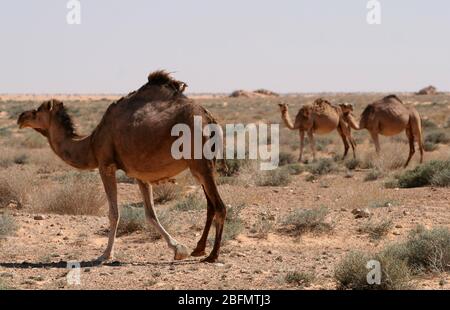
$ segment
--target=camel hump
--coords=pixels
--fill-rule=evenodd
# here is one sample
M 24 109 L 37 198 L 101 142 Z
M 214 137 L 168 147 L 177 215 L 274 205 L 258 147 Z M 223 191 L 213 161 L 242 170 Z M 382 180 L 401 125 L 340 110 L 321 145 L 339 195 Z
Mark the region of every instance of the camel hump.
M 160 86 L 168 85 L 175 89 L 178 93 L 183 93 L 187 86 L 187 84 L 181 81 L 176 80 L 171 77 L 170 73 L 169 73 L 164 70 L 159 70 L 153 72 L 149 74 L 148 79 L 148 83 L 149 85 Z
M 315 100 L 312 106 L 315 113 L 320 114 L 326 114 L 331 112 L 332 111 L 336 111 L 335 107 L 328 101 L 322 98 L 318 98 L 320 99 Z
M 383 101 L 388 101 L 393 100 L 400 101 L 398 102 L 403 103 L 401 99 L 396 95 L 394 94 L 390 94 L 392 95 L 389 95 L 383 98 Z

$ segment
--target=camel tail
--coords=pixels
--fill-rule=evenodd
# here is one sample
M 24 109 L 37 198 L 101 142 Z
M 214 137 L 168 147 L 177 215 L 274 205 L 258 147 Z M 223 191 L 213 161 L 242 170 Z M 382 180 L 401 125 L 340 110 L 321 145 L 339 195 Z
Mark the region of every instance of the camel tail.
M 220 134 L 222 141 L 222 150 L 216 150 L 216 155 L 213 159 L 214 165 L 215 165 L 217 170 L 222 172 L 226 174 L 228 174 L 229 170 L 226 159 L 224 157 L 225 147 L 223 139 L 223 129 Z M 220 126 L 219 122 L 214 118 L 214 117 L 206 108 L 202 107 L 205 116 L 207 120 L 208 124 L 212 124 Z M 216 156 L 220 154 L 222 155 L 220 156 Z

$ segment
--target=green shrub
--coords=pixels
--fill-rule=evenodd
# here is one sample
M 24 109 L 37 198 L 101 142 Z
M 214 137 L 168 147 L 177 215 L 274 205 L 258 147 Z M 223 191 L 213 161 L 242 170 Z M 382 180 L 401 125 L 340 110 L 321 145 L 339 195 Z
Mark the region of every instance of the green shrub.
M 360 161 L 357 159 L 351 158 L 353 159 L 349 159 L 345 161 L 345 167 L 350 170 L 354 170 L 355 169 L 360 165 Z
M 315 275 L 313 273 L 292 271 L 293 272 L 288 272 L 285 277 L 285 279 L 286 283 L 290 284 L 294 284 L 301 287 L 309 287 L 314 280 L 315 279 Z
M 316 232 L 318 233 L 328 231 L 332 228 L 330 224 L 325 222 L 326 217 L 329 213 L 329 209 L 323 206 L 322 207 L 311 209 L 296 209 L 284 219 L 283 224 L 287 229 L 289 231 L 299 235 L 306 232 Z
M 398 176 L 397 175 L 397 179 L 399 187 L 403 188 L 407 188 L 420 187 L 430 185 L 445 187 L 450 185 L 450 176 L 449 178 L 450 170 L 450 160 L 442 161 L 434 160 L 421 165 L 412 170 L 409 170 Z
M 426 136 L 425 141 L 430 143 L 437 144 L 441 143 L 442 144 L 446 144 L 450 143 L 450 138 L 445 132 L 441 131 L 437 131 L 431 133 Z
M 290 153 L 284 152 L 280 152 L 279 155 L 279 166 L 283 166 L 295 163 L 297 161 L 295 157 L 295 156 Z
M 350 252 L 344 257 L 336 267 L 334 275 L 338 289 L 369 290 L 397 290 L 409 288 L 410 273 L 408 268 L 404 261 L 398 259 L 394 256 L 383 253 L 372 255 L 367 253 L 357 252 Z M 367 267 L 368 261 L 375 260 L 380 263 L 381 271 L 381 279 L 380 284 L 369 284 L 367 277 L 370 270 Z
M 289 174 L 294 175 L 299 175 L 305 171 L 305 167 L 302 165 L 298 163 L 294 163 L 286 166 L 287 171 L 288 169 Z
M 279 168 L 273 170 L 265 171 L 265 172 L 261 174 L 261 176 L 256 182 L 258 186 L 286 186 L 290 183 L 291 179 L 289 172 L 289 170 L 285 168 Z
M 364 181 L 374 181 L 378 179 L 383 175 L 381 171 L 380 170 L 375 168 L 376 169 L 371 169 L 366 176 L 365 175 Z
M 445 227 L 439 227 L 428 230 L 421 226 L 419 226 L 410 232 L 406 242 L 394 244 L 385 250 L 399 259 L 405 261 L 414 272 L 431 271 L 446 271 L 450 270 L 450 230 Z
M 135 183 L 135 179 L 127 176 L 125 172 L 121 170 L 118 170 L 116 173 L 116 178 L 118 183 L 133 184 Z
M 422 122 L 422 127 L 428 129 L 436 129 L 438 127 L 432 120 L 428 119 L 423 119 Z
M 424 151 L 427 152 L 432 152 L 438 149 L 439 148 L 438 144 L 436 144 L 432 142 L 426 141 L 428 142 L 424 142 Z
M 227 207 L 227 213 L 225 222 L 223 232 L 222 240 L 225 241 L 229 240 L 233 240 L 243 231 L 244 227 L 244 223 L 240 215 L 242 210 L 247 206 L 245 204 L 241 204 L 234 207 Z
M 326 158 L 322 158 L 310 164 L 309 164 L 307 168 L 309 172 L 315 175 L 323 175 L 327 174 L 336 170 L 336 166 L 333 160 Z
M 388 234 L 388 233 L 393 227 L 393 223 L 391 219 L 386 219 L 388 220 L 380 220 L 378 221 L 370 220 L 363 225 L 359 230 L 363 233 L 367 233 L 373 239 L 380 239 Z
M 158 230 L 152 225 L 146 221 L 145 214 L 145 209 L 142 207 L 136 207 L 132 204 L 128 205 L 125 205 L 121 208 L 119 224 L 118 225 L 118 236 L 126 235 L 138 231 L 144 231 L 150 234 L 150 240 L 158 240 L 162 238 L 162 237 Z M 168 212 L 159 212 L 158 217 L 159 222 L 166 230 L 170 229 L 171 223 L 172 223 Z
M 195 194 L 190 194 L 181 201 L 175 204 L 174 209 L 178 211 L 186 211 L 197 210 L 206 209 L 206 205 L 205 201 Z

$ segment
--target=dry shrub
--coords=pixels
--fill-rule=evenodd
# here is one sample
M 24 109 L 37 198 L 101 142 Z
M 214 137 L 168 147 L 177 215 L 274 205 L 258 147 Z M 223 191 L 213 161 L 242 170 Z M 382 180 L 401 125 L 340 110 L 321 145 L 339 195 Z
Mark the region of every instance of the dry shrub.
M 62 179 L 62 184 L 57 185 L 43 192 L 39 193 L 38 200 L 38 205 L 40 210 L 52 213 L 68 215 L 100 215 L 103 207 L 106 202 L 105 194 L 101 187 L 97 176 L 90 174 L 80 174 L 71 175 L 63 180 Z
M 10 214 L 6 213 L 4 214 L 0 214 L 0 239 L 9 236 L 14 235 L 18 228 L 18 226 L 14 218 Z
M 154 199 L 155 203 L 164 204 L 162 203 L 170 202 L 170 201 L 178 199 L 181 194 L 181 188 L 179 185 L 168 182 L 166 183 L 160 184 L 153 187 Z
M 393 223 L 392 219 L 382 219 L 378 220 L 370 219 L 369 220 L 359 228 L 360 232 L 369 234 L 370 237 L 375 240 L 380 239 L 388 234 L 389 232 L 393 227 Z
M 291 271 L 286 274 L 285 279 L 286 283 L 290 284 L 294 284 L 300 287 L 309 287 L 314 280 L 315 279 L 315 275 L 313 273 L 305 272 Z
M 343 199 L 341 207 L 348 208 L 352 209 L 357 208 L 363 209 L 369 207 L 371 208 L 379 206 L 385 206 L 387 202 L 391 203 L 393 200 L 393 193 L 384 191 L 378 184 L 373 184 L 364 182 L 357 187 L 348 187 L 345 199 Z
M 334 275 L 338 289 L 369 290 L 399 290 L 409 288 L 410 272 L 405 262 L 388 253 L 382 253 L 373 255 L 368 253 L 356 252 L 350 252 L 344 257 L 336 267 Z M 381 272 L 381 279 L 380 284 L 369 284 L 367 280 L 367 276 L 370 270 L 366 267 L 369 261 L 374 260 L 380 262 Z
M 262 172 L 256 182 L 258 186 L 287 186 L 291 181 L 291 177 L 288 169 L 286 168 L 280 168 L 276 169 Z
M 181 211 L 190 211 L 197 210 L 206 209 L 206 204 L 204 200 L 199 195 L 195 194 L 190 194 L 187 196 L 182 200 L 178 202 L 174 205 L 174 210 Z
M 29 159 L 28 155 L 24 152 L 23 151 L 11 148 L 5 147 L 6 148 L 2 148 L 2 150 L 0 154 L 0 167 L 3 168 L 7 168 L 16 165 L 23 165 L 28 163 Z
M 320 206 L 322 207 L 311 209 L 299 209 L 295 210 L 285 218 L 282 222 L 286 230 L 295 234 L 300 235 L 306 232 L 311 232 L 320 233 L 332 230 L 332 224 L 325 222 L 326 218 L 329 213 L 328 207 Z
M 118 236 L 127 235 L 139 231 L 144 231 L 150 233 L 150 239 L 154 241 L 162 238 L 162 237 L 158 230 L 152 225 L 146 221 L 144 207 L 143 209 L 142 204 L 139 208 L 134 205 L 130 204 L 131 205 L 124 205 L 121 209 L 120 214 L 120 218 L 118 226 Z M 166 230 L 170 228 L 171 224 L 171 220 L 168 211 L 164 211 L 158 213 L 158 219 L 160 223 Z
M 403 168 L 409 153 L 409 149 L 408 145 L 404 143 L 394 142 L 388 142 L 386 143 L 381 143 L 381 151 L 379 156 L 377 156 L 373 144 L 365 144 L 358 148 L 358 153 L 360 157 L 360 167 L 364 169 L 370 169 L 375 168 L 381 171 L 388 171 L 395 170 Z
M 418 166 L 412 170 L 408 170 L 397 176 L 396 179 L 399 187 L 404 188 L 410 188 L 426 186 L 430 185 L 442 187 L 446 187 L 450 186 L 450 160 L 443 161 L 433 160 Z
M 32 188 L 32 180 L 33 172 L 31 169 L 19 167 L 16 166 L 3 170 L 0 176 L 0 208 L 6 207 L 10 203 L 14 203 L 20 208 L 28 201 L 30 192 Z

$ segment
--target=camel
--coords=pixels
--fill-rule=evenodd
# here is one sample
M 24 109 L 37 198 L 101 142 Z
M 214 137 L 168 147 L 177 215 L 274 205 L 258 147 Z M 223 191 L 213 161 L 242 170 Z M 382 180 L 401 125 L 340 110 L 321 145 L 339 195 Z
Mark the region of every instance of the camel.
M 121 169 L 129 176 L 136 179 L 144 202 L 146 220 L 158 230 L 174 253 L 174 260 L 185 259 L 189 255 L 187 248 L 172 237 L 160 224 L 154 209 L 152 185 L 171 178 L 188 169 L 202 186 L 207 202 L 207 213 L 205 226 L 201 237 L 191 255 L 195 257 L 204 256 L 208 233 L 214 219 L 215 225 L 215 239 L 212 251 L 202 262 L 215 262 L 218 258 L 226 213 L 226 209 L 215 182 L 215 160 L 199 159 L 174 159 L 171 154 L 171 145 L 178 138 L 171 136 L 171 128 L 177 124 L 185 124 L 194 129 L 194 116 L 201 116 L 204 123 L 216 124 L 215 120 L 207 110 L 186 97 L 183 92 L 187 84 L 174 80 L 166 71 L 155 71 L 148 76 L 148 82 L 140 88 L 110 105 L 97 126 L 89 136 L 79 136 L 75 131 L 73 123 L 62 102 L 55 100 L 44 102 L 37 109 L 24 112 L 17 118 L 20 128 L 31 127 L 46 137 L 52 150 L 66 163 L 76 168 L 84 170 L 98 169 L 106 194 L 109 206 L 109 217 L 110 227 L 107 246 L 104 252 L 97 260 L 101 262 L 112 259 L 114 254 L 114 244 L 119 218 L 117 195 L 116 170 Z M 209 140 L 204 136 L 203 146 Z
M 414 142 L 417 141 L 420 149 L 420 163 L 422 163 L 424 151 L 423 145 L 421 119 L 417 110 L 413 107 L 408 107 L 395 95 L 389 95 L 380 100 L 373 103 L 367 106 L 362 113 L 359 124 L 357 124 L 352 114 L 349 110 L 344 111 L 344 118 L 351 128 L 357 130 L 367 129 L 369 131 L 375 146 L 378 155 L 380 152 L 379 134 L 386 136 L 394 136 L 405 130 L 408 139 L 410 148 L 409 155 L 404 167 L 407 167 L 415 152 L 415 147 Z
M 342 139 L 345 148 L 343 156 L 343 160 L 347 156 L 350 144 L 352 148 L 354 159 L 356 156 L 355 152 L 356 144 L 351 134 L 351 127 L 344 121 L 342 109 L 340 106 L 335 106 L 326 100 L 319 98 L 312 104 L 305 105 L 301 107 L 295 119 L 295 123 L 292 123 L 288 110 L 288 104 L 284 103 L 279 104 L 282 118 L 286 126 L 292 130 L 298 130 L 300 135 L 300 152 L 298 160 L 300 162 L 302 161 L 305 133 L 307 132 L 310 145 L 313 156 L 313 160 L 316 160 L 316 156 L 314 134 L 324 135 L 336 130 L 337 130 Z

